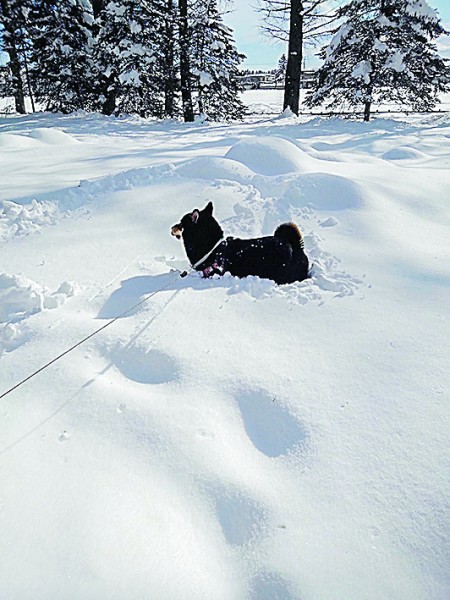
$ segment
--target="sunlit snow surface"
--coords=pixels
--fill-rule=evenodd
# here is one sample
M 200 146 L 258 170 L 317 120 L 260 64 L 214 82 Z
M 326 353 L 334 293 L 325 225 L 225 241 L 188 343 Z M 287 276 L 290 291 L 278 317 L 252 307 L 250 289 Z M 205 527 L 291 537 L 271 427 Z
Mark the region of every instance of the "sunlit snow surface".
M 368 124 L 337 119 L 259 116 L 235 125 L 163 123 L 87 115 L 36 115 L 0 118 L 0 394 L 63 351 L 160 288 L 166 288 L 0 402 L 0 599 L 134 600 L 446 600 L 450 595 L 448 564 L 449 483 L 449 377 L 448 360 L 450 280 L 449 213 L 450 185 L 449 114 L 375 119 Z M 187 268 L 183 247 L 169 232 L 185 212 L 202 207 L 211 199 L 226 235 L 247 237 L 269 234 L 283 221 L 294 220 L 301 228 L 313 267 L 311 279 L 284 287 L 254 278 L 202 280 L 196 273 L 181 280 L 176 270 Z

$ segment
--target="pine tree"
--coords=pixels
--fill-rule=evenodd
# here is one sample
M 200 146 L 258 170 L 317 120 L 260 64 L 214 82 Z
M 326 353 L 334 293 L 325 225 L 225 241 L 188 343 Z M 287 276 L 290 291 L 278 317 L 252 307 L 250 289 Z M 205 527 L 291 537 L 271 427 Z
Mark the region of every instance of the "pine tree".
M 21 51 L 23 53 L 26 36 L 25 30 L 26 20 L 26 16 L 29 9 L 28 2 L 22 2 L 18 0 L 0 0 L 0 24 L 3 28 L 2 35 L 2 44 L 3 50 L 9 55 L 9 65 L 11 73 L 11 86 L 15 101 L 15 111 L 21 114 L 26 114 L 24 88 L 22 76 L 23 64 L 23 54 L 21 57 Z
M 287 64 L 287 59 L 285 54 L 283 54 L 280 58 L 276 69 L 274 75 L 275 83 L 277 84 L 284 81 L 285 80 Z
M 194 112 L 192 96 L 192 75 L 190 61 L 190 51 L 191 39 L 189 23 L 189 11 L 188 0 L 178 0 L 178 4 L 179 12 L 178 19 L 180 58 L 180 80 L 182 103 L 183 115 L 185 122 L 193 122 L 195 117 Z
M 161 0 L 111 0 L 104 5 L 98 20 L 98 33 L 95 44 L 94 57 L 99 76 L 99 109 L 106 114 L 136 113 L 143 117 L 154 116 L 162 117 L 164 110 L 164 87 L 163 76 L 158 67 L 161 63 L 161 41 L 165 24 L 162 4 Z
M 319 71 L 318 84 L 306 100 L 308 105 L 347 103 L 353 106 L 363 105 L 364 109 L 364 120 L 369 121 L 373 102 L 394 102 L 411 106 L 415 110 L 430 110 L 437 104 L 439 94 L 449 88 L 448 65 L 438 54 L 434 39 L 444 33 L 437 11 L 431 9 L 425 0 L 353 0 L 339 11 L 344 21 L 322 53 L 325 62 Z
M 177 113 L 176 100 L 176 96 L 178 87 L 177 70 L 179 54 L 176 39 L 177 27 L 176 29 L 177 17 L 176 8 L 174 0 L 165 0 L 165 4 L 163 8 L 164 22 L 162 33 L 161 48 L 162 63 L 161 68 L 164 75 L 164 116 L 172 118 Z
M 93 17 L 92 7 L 89 0 L 39 0 L 30 12 L 30 38 L 32 43 L 31 58 L 31 75 L 37 99 L 44 104 L 47 110 L 58 111 L 67 113 L 80 109 L 90 109 L 94 104 L 93 88 L 95 80 L 91 55 L 93 43 L 92 33 Z
M 229 120 L 242 118 L 245 108 L 239 96 L 241 90 L 237 82 L 238 68 L 244 57 L 236 49 L 231 30 L 224 24 L 217 5 L 217 0 L 203 0 L 195 2 L 192 9 L 190 50 L 191 54 L 191 65 L 192 73 L 196 79 L 197 95 L 199 113 L 204 115 L 213 120 Z

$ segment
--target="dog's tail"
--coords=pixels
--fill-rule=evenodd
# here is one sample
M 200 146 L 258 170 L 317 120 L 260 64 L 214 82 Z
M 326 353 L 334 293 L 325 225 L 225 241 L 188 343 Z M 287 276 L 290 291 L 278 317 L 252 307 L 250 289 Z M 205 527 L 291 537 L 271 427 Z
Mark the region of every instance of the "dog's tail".
M 279 225 L 275 232 L 274 236 L 290 244 L 292 248 L 294 255 L 298 252 L 304 248 L 304 242 L 300 231 L 298 227 L 293 223 L 286 223 Z

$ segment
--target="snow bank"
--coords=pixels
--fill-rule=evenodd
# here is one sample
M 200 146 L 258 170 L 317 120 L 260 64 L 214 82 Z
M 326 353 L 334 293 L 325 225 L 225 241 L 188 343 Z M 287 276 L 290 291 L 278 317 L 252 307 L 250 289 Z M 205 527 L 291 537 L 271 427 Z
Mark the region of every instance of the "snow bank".
M 79 140 L 61 130 L 50 128 L 34 128 L 23 134 L 0 133 L 0 146 L 9 150 L 35 149 L 40 145 L 57 145 L 78 144 Z
M 429 158 L 424 153 L 419 150 L 415 148 L 409 147 L 396 147 L 398 148 L 393 148 L 386 152 L 382 154 L 382 158 L 389 160 L 399 161 L 406 160 L 423 160 Z
M 35 128 L 28 133 L 29 137 L 38 141 L 44 144 L 55 145 L 76 144 L 81 143 L 72 136 L 61 130 L 53 128 Z
M 43 227 L 57 223 L 60 217 L 60 212 L 55 203 L 49 202 L 39 202 L 34 200 L 29 204 L 25 205 L 21 205 L 14 202 L 4 200 L 0 202 L 0 240 L 4 241 L 13 236 L 20 236 L 38 232 Z
M 186 177 L 190 177 L 198 179 L 223 180 L 227 180 L 234 181 L 245 184 L 249 184 L 254 180 L 255 172 L 241 162 L 228 158 L 206 157 L 199 157 L 186 162 L 177 167 L 176 172 L 180 175 Z
M 46 309 L 53 309 L 63 304 L 67 298 L 73 296 L 75 292 L 75 286 L 69 282 L 63 282 L 56 291 L 52 293 L 35 282 L 25 277 L 0 272 L 0 356 L 4 351 L 9 352 L 17 348 L 23 343 L 29 339 L 29 328 L 28 321 L 31 316 Z
M 309 157 L 299 148 L 292 141 L 276 137 L 267 137 L 257 137 L 243 140 L 234 145 L 226 154 L 226 158 L 240 162 L 256 173 L 272 176 L 294 172 L 302 172 L 307 169 L 310 162 Z
M 38 147 L 38 142 L 31 137 L 27 136 L 8 133 L 0 133 L 0 147 L 1 147 L 9 151 L 13 150 L 32 149 Z

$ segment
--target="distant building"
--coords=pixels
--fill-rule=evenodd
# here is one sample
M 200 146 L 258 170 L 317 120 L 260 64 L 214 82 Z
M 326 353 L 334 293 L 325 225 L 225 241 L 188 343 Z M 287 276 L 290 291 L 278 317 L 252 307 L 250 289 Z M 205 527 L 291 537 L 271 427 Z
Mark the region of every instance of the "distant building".
M 238 82 L 245 90 L 258 89 L 262 87 L 274 86 L 275 82 L 273 74 L 268 72 L 259 72 L 255 73 L 249 74 L 244 74 L 238 77 Z
M 314 86 L 317 81 L 317 72 L 313 70 L 311 70 L 305 71 L 307 70 L 301 72 L 301 80 L 300 87 L 304 89 L 310 89 Z
M 241 75 L 238 78 L 238 82 L 245 90 L 268 89 L 284 88 L 284 81 L 276 80 L 276 71 L 262 71 L 258 72 L 252 71 L 243 71 Z M 310 70 L 301 72 L 301 88 L 305 89 L 309 89 L 313 87 L 316 81 L 317 75 L 316 71 Z

